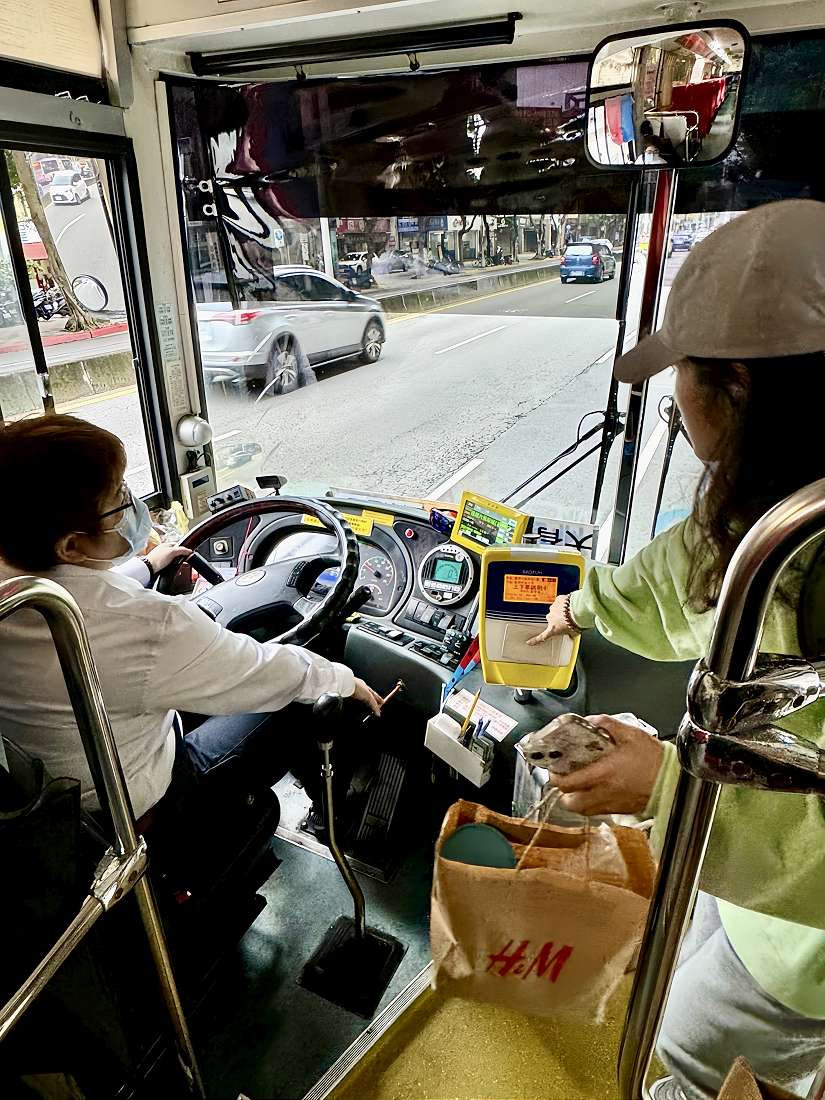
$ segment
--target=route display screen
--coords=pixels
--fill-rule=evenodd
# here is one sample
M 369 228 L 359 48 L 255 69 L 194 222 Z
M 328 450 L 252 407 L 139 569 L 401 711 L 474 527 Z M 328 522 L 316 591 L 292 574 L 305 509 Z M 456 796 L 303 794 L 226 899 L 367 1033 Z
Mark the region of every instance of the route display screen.
M 506 506 L 473 493 L 463 493 L 452 535 L 452 541 L 471 549 L 480 550 L 492 547 L 510 546 L 520 542 L 527 524 L 528 516 Z
M 558 576 L 548 576 L 532 575 L 525 573 L 508 573 L 504 575 L 503 594 L 503 601 L 510 602 L 549 605 L 555 600 L 558 592 Z

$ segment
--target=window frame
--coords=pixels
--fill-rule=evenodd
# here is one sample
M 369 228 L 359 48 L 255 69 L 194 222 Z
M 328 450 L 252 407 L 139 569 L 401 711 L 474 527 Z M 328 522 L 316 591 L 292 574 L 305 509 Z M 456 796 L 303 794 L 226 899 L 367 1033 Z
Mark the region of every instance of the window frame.
M 143 415 L 149 461 L 156 490 L 144 499 L 151 508 L 164 506 L 179 495 L 179 481 L 173 431 L 164 380 L 158 336 L 155 322 L 147 246 L 144 232 L 137 167 L 131 140 L 123 133 L 122 111 L 96 104 L 70 102 L 80 118 L 105 127 L 88 131 L 68 128 L 71 111 L 65 112 L 66 100 L 54 100 L 54 125 L 8 117 L 21 93 L 0 89 L 0 202 L 16 278 L 18 292 L 38 377 L 44 394 L 44 414 L 55 408 L 48 387 L 48 370 L 27 276 L 23 277 L 25 263 L 4 153 L 6 149 L 32 150 L 59 158 L 68 154 L 105 161 L 112 202 L 113 227 L 133 351 L 137 389 Z M 38 115 L 50 114 L 45 96 L 34 95 Z M 68 125 L 59 125 L 61 113 Z

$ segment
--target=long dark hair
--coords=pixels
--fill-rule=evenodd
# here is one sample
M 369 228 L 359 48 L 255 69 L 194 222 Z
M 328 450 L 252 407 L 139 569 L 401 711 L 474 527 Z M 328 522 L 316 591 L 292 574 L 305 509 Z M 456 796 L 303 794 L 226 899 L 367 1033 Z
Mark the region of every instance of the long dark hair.
M 706 466 L 696 494 L 693 516 L 701 535 L 688 584 L 688 603 L 696 610 L 708 610 L 716 605 L 726 569 L 744 534 L 768 509 L 800 487 L 825 476 L 825 351 L 811 354 L 736 362 L 707 359 L 690 359 L 678 368 L 694 371 L 694 381 L 703 393 L 708 416 L 725 427 L 714 461 Z

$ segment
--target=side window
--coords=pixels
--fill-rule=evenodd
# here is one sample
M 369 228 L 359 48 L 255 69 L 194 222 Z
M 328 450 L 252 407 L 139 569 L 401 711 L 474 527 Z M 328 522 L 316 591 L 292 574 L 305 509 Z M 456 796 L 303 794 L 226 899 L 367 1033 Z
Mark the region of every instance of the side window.
M 344 295 L 343 291 L 332 283 L 324 279 L 311 275 L 303 276 L 306 281 L 307 293 L 307 298 L 312 301 L 340 301 L 344 299 Z
M 307 297 L 305 289 L 304 277 L 299 275 L 281 276 L 277 281 L 277 300 L 280 302 L 299 302 L 306 301 Z

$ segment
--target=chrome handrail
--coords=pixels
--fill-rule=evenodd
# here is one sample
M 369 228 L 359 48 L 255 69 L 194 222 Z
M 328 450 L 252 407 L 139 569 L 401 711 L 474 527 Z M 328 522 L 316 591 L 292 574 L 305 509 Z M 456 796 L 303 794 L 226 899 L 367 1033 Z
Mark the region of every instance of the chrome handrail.
M 645 1080 L 656 1043 L 681 943 L 688 925 L 720 790 L 720 783 L 697 777 L 686 768 L 693 762 L 698 742 L 707 738 L 707 729 L 693 723 L 687 713 L 677 735 L 681 767 L 627 1013 L 618 1062 L 620 1100 L 643 1100 Z M 746 535 L 729 565 L 719 598 L 706 659 L 702 667 L 722 680 L 746 681 L 753 675 L 766 615 L 780 576 L 790 560 L 825 531 L 825 480 L 819 480 L 793 494 L 766 513 Z M 702 708 L 697 696 L 699 680 L 695 675 L 688 692 L 694 715 Z M 741 782 L 736 777 L 725 776 L 725 782 Z M 823 1074 L 818 1098 L 823 1095 Z
M 146 844 L 137 834 L 134 815 L 80 609 L 70 593 L 50 580 L 34 577 L 20 577 L 0 583 L 0 622 L 20 610 L 35 610 L 44 618 L 53 640 L 101 807 L 110 813 L 114 831 L 114 844 L 98 867 L 91 889 L 75 919 L 0 1012 L 0 1040 L 6 1036 L 91 928 L 98 918 L 129 891 L 133 889 L 175 1039 L 179 1058 L 192 1095 L 205 1097 L 204 1089 L 178 991 L 157 905 L 146 874 Z

